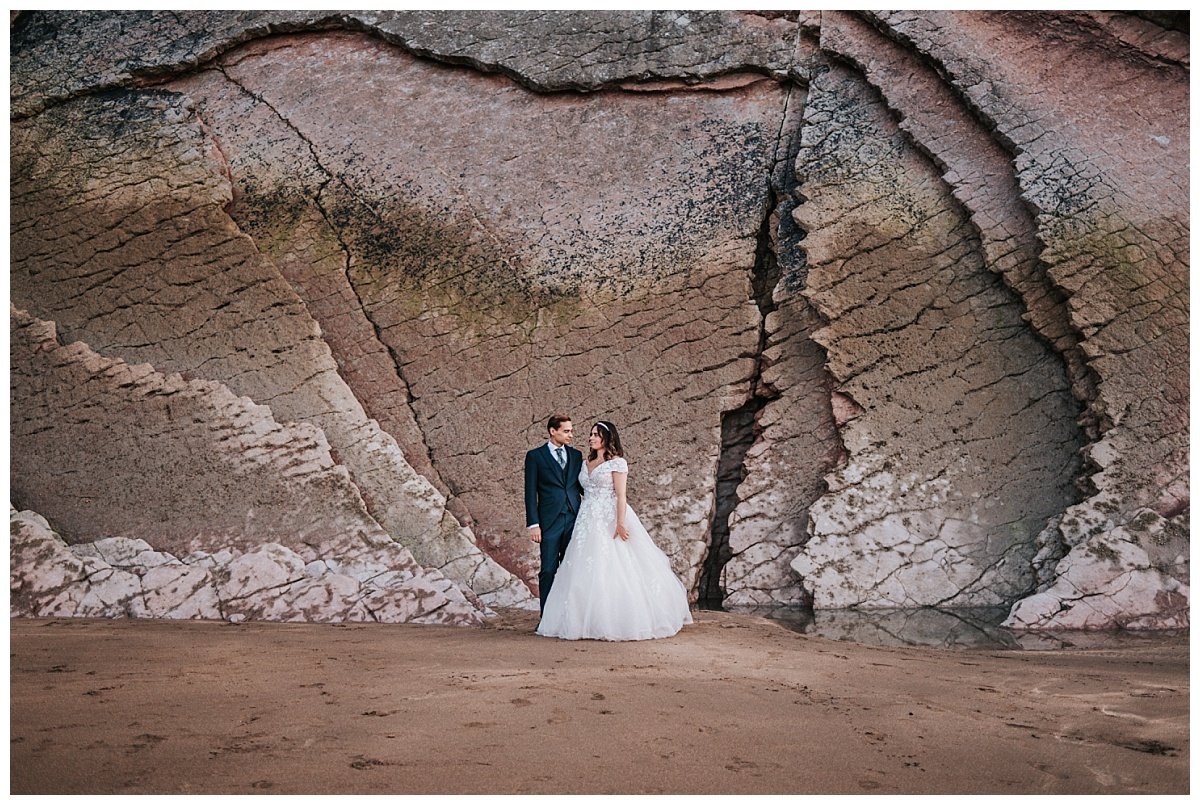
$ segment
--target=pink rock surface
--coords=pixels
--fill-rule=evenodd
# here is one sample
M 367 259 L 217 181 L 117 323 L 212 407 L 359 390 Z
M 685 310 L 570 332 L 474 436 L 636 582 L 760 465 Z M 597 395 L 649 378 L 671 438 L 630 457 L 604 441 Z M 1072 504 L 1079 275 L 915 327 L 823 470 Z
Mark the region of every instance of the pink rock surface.
M 1066 13 L 1049 19 L 1029 14 L 942 12 L 918 15 L 894 11 L 879 16 L 879 23 L 893 36 L 932 61 L 1012 151 L 1023 200 L 1033 208 L 1049 276 L 1067 298 L 1068 314 L 1098 384 L 1095 396 L 1086 400 L 1101 434 L 1087 449 L 1089 499 L 1068 511 L 1059 528 L 1065 546 L 1077 546 L 1092 538 L 1094 528 L 1121 528 L 1145 506 L 1168 518 L 1188 508 L 1188 240 L 1188 118 L 1166 111 L 1187 108 L 1187 70 L 1174 36 L 1160 29 L 1158 37 L 1145 37 L 1145 20 Z M 1053 81 L 1030 80 L 1052 74 Z
M 1165 519 L 1145 509 L 1127 525 L 1105 530 L 1078 544 L 1056 565 L 1054 582 L 1016 604 L 1004 625 L 1017 630 L 1096 629 L 1185 629 L 1190 627 L 1189 548 L 1184 517 Z
M 797 169 L 805 201 L 794 214 L 807 231 L 808 275 L 804 293 L 829 323 L 812 336 L 825 347 L 836 390 L 863 410 L 840 427 L 848 462 L 828 477 L 829 491 L 810 508 L 812 537 L 791 562 L 813 592 L 817 608 L 999 605 L 1019 597 L 1034 585 L 1031 569 L 1036 537 L 1048 519 L 1073 500 L 1072 479 L 1079 439 L 1072 419 L 1075 409 L 1061 362 L 1023 325 L 1021 301 L 987 267 L 981 241 L 932 164 L 900 132 L 880 98 L 853 71 L 831 64 L 810 87 Z
M 10 548 L 11 612 L 14 616 L 196 619 L 240 621 L 253 620 L 308 622 L 374 621 L 392 623 L 412 622 L 479 625 L 483 616 L 438 574 L 398 569 L 364 579 L 329 568 L 339 561 L 306 564 L 297 553 L 277 543 L 265 543 L 243 553 L 225 549 L 215 554 L 193 553 L 182 561 L 168 553 L 156 551 L 144 540 L 115 537 L 69 546 L 36 511 L 10 511 Z
M 12 24 L 12 291 L 14 312 L 13 500 L 46 515 L 82 555 L 62 561 L 96 564 L 95 611 L 119 610 L 128 574 L 192 613 L 204 611 L 202 574 L 238 561 L 287 577 L 288 593 L 246 592 L 244 617 L 441 618 L 440 594 L 465 606 L 530 605 L 537 558 L 522 529 L 520 455 L 543 439 L 546 416 L 567 409 L 581 432 L 600 415 L 621 425 L 632 468 L 630 497 L 693 592 L 723 593 L 727 603 L 886 606 L 1017 602 L 1012 623 L 1021 628 L 1177 626 L 1187 588 L 1188 470 L 1188 33 L 1179 12 L 707 12 L 16 12 Z M 212 468 L 262 476 L 263 501 Z M 304 483 L 320 475 L 333 491 L 310 504 Z M 160 559 L 197 547 L 186 573 Z M 412 586 L 394 600 L 361 589 Z
M 276 421 L 303 423 L 320 431 L 374 522 L 419 555 L 423 563 L 440 568 L 493 603 L 527 605 L 533 601 L 527 588 L 478 550 L 472 534 L 446 513 L 444 496 L 409 465 L 395 440 L 368 416 L 341 376 L 317 324 L 274 265 L 224 212 L 232 197 L 227 159 L 181 96 L 155 92 L 83 101 L 53 110 L 14 129 L 14 191 L 12 295 L 15 303 L 104 354 L 161 371 L 212 380 L 269 408 Z M 18 495 L 31 483 L 28 502 L 59 522 L 70 523 L 69 536 L 77 541 L 97 535 L 90 508 L 64 497 L 47 500 L 29 474 L 16 482 Z M 80 453 L 54 471 L 88 474 L 87 456 Z M 168 462 L 169 452 L 161 456 L 167 478 L 184 468 Z M 29 454 L 23 442 L 16 453 Z M 97 477 L 98 490 L 108 482 Z
M 706 549 L 720 413 L 747 392 L 758 325 L 749 286 L 766 173 L 783 97 L 770 82 L 678 98 L 669 95 L 610 93 L 588 97 L 531 95 L 510 81 L 432 67 L 360 35 L 279 38 L 229 54 L 216 69 L 172 85 L 192 97 L 228 156 L 238 196 L 232 214 L 286 269 L 318 318 L 349 383 L 412 454 L 425 449 L 481 539 L 504 563 L 532 582 L 538 559 L 524 532 L 520 456 L 544 438 L 547 416 L 561 409 L 576 417 L 581 431 L 601 415 L 618 423 L 632 460 L 631 497 L 690 586 Z

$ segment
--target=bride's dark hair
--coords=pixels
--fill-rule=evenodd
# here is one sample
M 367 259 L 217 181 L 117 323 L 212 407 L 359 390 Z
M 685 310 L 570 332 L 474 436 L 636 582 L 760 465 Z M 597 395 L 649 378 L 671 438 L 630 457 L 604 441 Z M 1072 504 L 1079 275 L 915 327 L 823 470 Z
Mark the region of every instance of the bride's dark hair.
M 608 421 L 598 420 L 593 427 L 600 435 L 606 456 L 606 460 L 624 456 L 619 437 L 615 425 Z M 594 449 L 589 451 L 588 461 L 594 460 L 598 454 Z

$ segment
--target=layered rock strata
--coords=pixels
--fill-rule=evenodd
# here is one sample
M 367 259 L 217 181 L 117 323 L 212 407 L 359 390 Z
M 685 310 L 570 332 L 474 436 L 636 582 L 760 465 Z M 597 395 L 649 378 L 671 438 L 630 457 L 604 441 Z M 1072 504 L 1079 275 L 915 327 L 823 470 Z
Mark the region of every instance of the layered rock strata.
M 1102 436 L 1086 448 L 1090 497 L 1068 511 L 1043 542 L 1075 555 L 1063 570 L 1086 563 L 1108 564 L 1107 542 L 1119 541 L 1145 507 L 1168 519 L 1188 509 L 1188 243 L 1187 198 L 1188 120 L 1166 111 L 1187 108 L 1186 50 L 1169 30 L 1152 37 L 1130 35 L 1130 28 L 1146 30 L 1147 21 L 1075 15 L 956 13 L 909 14 L 897 12 L 875 15 L 875 22 L 891 36 L 931 61 L 1011 151 L 1023 199 L 1034 211 L 1049 277 L 1067 297 L 1071 323 L 1081 335 L 1081 347 L 1098 380 L 1095 398 L 1087 401 Z M 1085 586 L 1075 592 L 1039 597 L 1042 608 L 1035 619 L 1027 606 L 1012 624 L 1052 626 L 1077 621 L 1069 612 L 1082 597 L 1106 597 L 1109 588 Z M 1173 546 L 1165 554 L 1187 556 L 1185 527 L 1164 531 Z M 1177 565 L 1158 565 L 1164 594 L 1176 592 L 1170 578 L 1180 581 Z M 1026 78 L 1031 73 L 1054 76 L 1054 82 L 1033 84 Z M 1177 607 L 1167 604 L 1162 616 L 1175 621 Z M 1155 610 L 1138 613 L 1153 623 Z M 1098 566 L 1097 579 L 1108 575 Z
M 721 412 L 748 393 L 759 330 L 750 284 L 760 220 L 768 207 L 766 183 L 785 95 L 770 81 L 689 96 L 685 104 L 671 94 L 625 93 L 603 96 L 534 96 L 505 78 L 480 76 L 428 65 L 360 34 L 332 34 L 319 37 L 280 37 L 230 53 L 209 70 L 169 86 L 191 97 L 228 157 L 237 195 L 231 214 L 284 268 L 318 320 L 351 387 L 383 422 L 397 421 L 401 401 L 414 414 L 422 442 L 409 438 L 405 453 L 426 449 L 484 545 L 532 583 L 538 561 L 525 536 L 519 456 L 545 436 L 545 419 L 559 409 L 576 416 L 581 433 L 601 415 L 616 420 L 632 458 L 631 498 L 690 587 L 707 548 L 714 487 L 713 449 Z
M 1168 13 L 798 12 L 19 12 L 12 30 L 14 302 L 105 357 L 217 384 L 268 409 L 278 428 L 313 427 L 374 526 L 490 604 L 529 603 L 535 558 L 520 525 L 519 454 L 543 439 L 545 416 L 563 407 L 584 424 L 601 414 L 625 426 L 633 467 L 631 495 L 690 587 L 723 592 L 727 603 L 889 606 L 1018 603 L 1010 623 L 1025 629 L 1177 626 L 1186 620 L 1187 560 L 1187 121 L 1188 38 Z M 15 496 L 60 526 L 69 543 L 99 539 L 76 500 L 53 501 L 53 483 L 82 479 L 41 470 L 14 423 Z M 92 483 L 91 507 L 110 499 L 84 454 L 70 468 Z M 188 532 L 167 522 L 156 550 Z
M 306 561 L 298 553 L 277 543 L 263 543 L 246 552 L 225 549 L 212 553 L 197 550 L 180 559 L 152 548 L 145 540 L 116 537 L 68 546 L 35 511 L 10 511 L 10 562 L 14 572 L 9 601 L 12 617 L 130 617 L 143 618 L 325 622 L 402 622 L 456 625 L 479 625 L 484 614 L 470 606 L 446 580 L 414 570 L 412 561 L 395 563 L 394 550 L 377 552 L 383 563 L 360 556 Z
M 810 508 L 813 535 L 792 564 L 812 587 L 817 608 L 1006 604 L 1033 589 L 1034 534 L 1070 501 L 1080 439 L 1073 421 L 1075 407 L 1060 361 L 1022 322 L 1023 306 L 986 265 L 980 240 L 933 166 L 908 143 L 877 94 L 850 70 L 831 64 L 811 84 L 797 166 L 805 202 L 795 213 L 805 230 L 810 273 L 804 293 L 830 323 L 812 336 L 827 349 L 829 369 L 852 410 L 841 419 L 848 464 L 829 477 L 830 491 Z
M 316 323 L 274 265 L 224 212 L 233 194 L 224 157 L 184 98 L 158 90 L 83 99 L 13 126 L 12 300 L 35 317 L 54 322 L 65 340 L 78 340 L 107 356 L 153 366 L 156 370 L 215 381 L 270 408 L 276 420 L 311 424 L 320 430 L 366 501 L 372 517 L 428 565 L 439 568 L 492 605 L 530 603 L 528 590 L 476 547 L 471 535 L 446 512 L 444 497 L 408 464 L 393 438 L 368 417 L 339 373 Z M 33 444 L 14 438 L 14 497 L 63 525 L 72 541 L 108 536 L 91 506 L 55 492 Z M 215 499 L 210 495 L 195 498 L 162 528 L 155 520 L 157 548 L 174 549 L 173 523 L 188 529 L 192 517 L 203 517 Z M 86 478 L 112 469 L 90 465 L 90 453 L 80 453 L 56 471 Z M 167 479 L 190 471 L 169 445 L 157 448 Z M 118 512 L 121 517 L 136 517 L 136 507 Z M 116 508 L 114 496 L 100 495 Z M 119 409 L 106 415 L 119 420 Z
M 237 397 L 220 384 L 158 373 L 151 366 L 102 357 L 80 342 L 60 346 L 53 326 L 14 308 L 10 336 L 14 379 L 13 472 L 24 484 L 15 491 L 24 500 L 62 512 L 62 528 L 78 533 L 117 534 L 146 546 L 126 562 L 67 561 L 66 545 L 37 513 L 15 518 L 11 570 L 14 594 L 24 614 L 110 615 L 151 590 L 124 576 L 108 579 L 115 563 L 139 578 L 163 564 L 179 565 L 174 556 L 226 553 L 229 561 L 271 544 L 276 547 L 263 556 L 281 566 L 313 570 L 300 576 L 323 579 L 305 584 L 363 599 L 340 609 L 308 609 L 322 593 L 314 588 L 290 603 L 270 604 L 266 599 L 302 578 L 270 570 L 256 589 L 261 600 L 248 612 L 285 619 L 335 619 L 341 615 L 363 619 L 404 620 L 419 616 L 438 622 L 479 623 L 485 612 L 439 572 L 425 570 L 372 519 L 344 467 L 335 464 L 321 430 L 305 423 L 279 424 L 265 407 Z M 179 578 L 150 577 L 154 581 L 188 588 L 166 611 L 179 611 L 178 617 L 206 617 L 233 611 L 214 607 L 211 580 L 198 570 L 177 567 Z M 254 584 L 256 558 L 240 559 L 244 587 Z M 107 542 L 103 537 L 73 547 L 76 557 L 106 559 L 85 546 Z M 246 598 L 224 591 L 218 599 Z M 336 568 L 344 578 L 323 577 Z M 18 521 L 28 526 L 17 535 Z
M 1070 322 L 1065 292 L 1054 283 L 1041 259 L 1034 218 L 1022 200 L 1009 154 L 925 60 L 875 29 L 869 22 L 846 12 L 827 12 L 822 16 L 821 45 L 828 52 L 852 63 L 879 93 L 912 143 L 938 166 L 955 199 L 968 211 L 972 226 L 977 230 L 987 268 L 1000 274 L 1019 296 L 1026 309 L 1024 317 L 1064 360 L 1075 398 L 1086 402 L 1096 399 L 1096 377 L 1080 347 L 1080 335 Z M 1093 415 L 1085 411 L 1080 421 L 1089 437 L 1098 433 Z
M 12 67 L 13 114 L 23 118 L 64 99 L 105 89 L 125 87 L 204 64 L 239 45 L 279 33 L 336 29 L 360 30 L 418 56 L 489 72 L 501 72 L 536 91 L 591 90 L 630 82 L 635 89 L 653 89 L 655 80 L 674 86 L 749 72 L 753 74 L 782 76 L 794 65 L 803 23 L 819 16 L 811 12 L 790 12 L 781 15 L 722 12 L 549 12 L 545 11 L 468 13 L 439 11 L 326 12 L 273 10 L 220 13 L 193 11 L 78 12 L 23 15 L 13 30 L 19 48 Z
M 1054 566 L 1053 577 L 1034 594 L 1016 603 L 1004 625 L 1020 630 L 1075 629 L 1154 629 L 1190 627 L 1190 565 L 1186 548 L 1189 523 L 1186 513 L 1165 519 L 1150 509 L 1143 509 L 1124 525 L 1099 533 L 1076 545 Z

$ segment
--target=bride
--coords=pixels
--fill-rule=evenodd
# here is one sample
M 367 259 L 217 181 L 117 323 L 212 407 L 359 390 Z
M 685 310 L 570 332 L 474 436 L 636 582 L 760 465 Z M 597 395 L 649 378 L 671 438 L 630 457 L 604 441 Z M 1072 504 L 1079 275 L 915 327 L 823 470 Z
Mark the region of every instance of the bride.
M 614 424 L 601 420 L 594 425 L 589 436 L 590 454 L 578 477 L 585 492 L 566 553 L 551 587 L 537 631 L 539 635 L 571 639 L 634 640 L 669 637 L 691 622 L 686 591 L 674 573 L 665 554 L 657 547 L 626 500 L 627 465 Z

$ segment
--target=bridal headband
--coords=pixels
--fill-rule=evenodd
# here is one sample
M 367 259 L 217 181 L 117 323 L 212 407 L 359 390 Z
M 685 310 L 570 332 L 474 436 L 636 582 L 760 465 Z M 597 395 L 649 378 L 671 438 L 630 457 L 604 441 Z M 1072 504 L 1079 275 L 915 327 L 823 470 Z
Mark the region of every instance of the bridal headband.
M 611 428 L 602 421 L 597 421 L 596 426 L 603 429 L 607 432 L 611 432 Z

